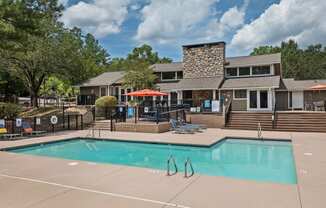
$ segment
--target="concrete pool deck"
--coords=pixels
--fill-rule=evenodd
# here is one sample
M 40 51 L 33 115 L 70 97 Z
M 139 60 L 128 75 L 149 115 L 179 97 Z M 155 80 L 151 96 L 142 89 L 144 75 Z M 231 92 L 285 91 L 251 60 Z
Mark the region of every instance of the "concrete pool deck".
M 0 207 L 48 208 L 57 207 L 139 207 L 143 208 L 150 207 L 240 207 L 251 208 L 255 207 L 274 208 L 312 208 L 325 207 L 326 201 L 326 134 L 321 133 L 273 132 L 263 132 L 263 138 L 292 139 L 298 179 L 298 185 L 291 185 L 244 180 L 215 176 L 208 176 L 196 174 L 188 179 L 183 178 L 183 173 L 168 177 L 164 171 L 133 167 L 107 164 L 101 164 L 83 161 L 75 161 L 62 159 L 19 154 L 7 152 L 0 152 Z M 208 129 L 203 133 L 197 133 L 193 135 L 179 135 L 168 132 L 159 134 L 123 132 L 101 132 L 101 139 L 107 138 L 112 139 L 206 145 L 210 145 L 226 137 L 257 137 L 257 131 L 252 131 L 213 129 Z M 43 137 L 12 141 L 0 141 L 0 149 L 77 137 L 86 137 L 88 130 L 80 131 L 63 132 Z

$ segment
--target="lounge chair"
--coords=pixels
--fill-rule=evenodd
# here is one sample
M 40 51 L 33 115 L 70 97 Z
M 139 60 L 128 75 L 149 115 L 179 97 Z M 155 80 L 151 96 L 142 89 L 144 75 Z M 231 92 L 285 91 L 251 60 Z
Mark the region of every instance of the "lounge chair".
M 174 133 L 181 134 L 194 134 L 197 130 L 193 128 L 186 127 L 180 126 L 178 126 L 176 120 L 170 119 L 171 129 Z
M 1 124 L 0 125 L 0 138 L 7 138 L 12 139 L 16 137 L 21 136 L 21 134 L 12 134 L 8 133 L 7 129 Z
M 28 122 L 23 122 L 22 124 L 23 134 L 32 135 L 30 136 L 44 134 L 47 132 L 45 131 L 34 131 L 31 126 Z
M 207 129 L 207 126 L 206 125 L 198 124 L 191 124 L 187 123 L 183 120 L 179 120 L 180 125 L 183 126 L 187 126 L 195 128 L 202 130 Z
M 175 123 L 176 123 L 177 127 L 182 128 L 189 129 L 196 132 L 203 132 L 203 128 L 204 129 L 202 126 L 194 124 L 188 124 L 182 121 L 178 121 L 174 119 L 170 119 Z

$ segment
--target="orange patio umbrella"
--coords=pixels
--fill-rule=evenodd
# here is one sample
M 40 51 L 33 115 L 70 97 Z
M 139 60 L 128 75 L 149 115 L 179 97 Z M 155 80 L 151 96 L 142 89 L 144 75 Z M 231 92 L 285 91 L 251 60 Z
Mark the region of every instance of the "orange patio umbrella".
M 141 90 L 132 92 L 126 94 L 124 94 L 128 96 L 143 97 L 150 96 L 148 97 L 155 96 L 166 96 L 169 94 L 158 91 L 147 89 L 143 89 L 145 90 Z
M 316 85 L 310 88 L 310 89 L 315 90 L 326 90 L 326 84 L 319 84 L 317 85 Z

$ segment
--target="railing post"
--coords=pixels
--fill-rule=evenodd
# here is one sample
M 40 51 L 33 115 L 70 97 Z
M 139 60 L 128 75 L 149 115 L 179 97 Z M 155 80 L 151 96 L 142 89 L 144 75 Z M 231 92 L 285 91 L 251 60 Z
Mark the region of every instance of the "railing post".
M 96 108 L 95 105 L 92 109 L 93 115 L 93 121 L 97 120 L 96 119 Z
M 81 130 L 83 130 L 83 115 L 81 115 Z
M 34 124 L 33 122 L 34 130 L 36 130 L 36 117 L 34 117 L 33 120 Z
M 76 124 L 76 130 L 78 130 L 78 115 L 75 116 Z
M 68 130 L 70 130 L 70 115 L 68 113 Z
M 176 111 L 176 119 L 178 122 L 178 116 L 179 118 L 178 112 L 178 108 Z
M 63 102 L 62 104 L 63 118 L 63 130 L 65 127 L 65 107 Z
M 112 133 L 113 129 L 113 122 L 112 109 L 110 109 L 110 130 Z

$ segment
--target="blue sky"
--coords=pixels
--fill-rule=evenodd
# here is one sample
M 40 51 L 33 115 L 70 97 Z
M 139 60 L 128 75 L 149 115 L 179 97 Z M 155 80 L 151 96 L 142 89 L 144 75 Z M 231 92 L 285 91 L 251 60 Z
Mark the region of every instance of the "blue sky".
M 282 40 L 295 39 L 303 47 L 310 44 L 326 42 L 326 31 L 325 14 L 326 4 L 324 0 L 201 0 L 90 0 L 86 1 L 74 0 L 60 0 L 66 6 L 61 20 L 69 27 L 78 26 L 85 32 L 89 32 L 93 34 L 99 39 L 102 46 L 106 48 L 112 57 L 124 57 L 135 47 L 145 43 L 150 44 L 159 55 L 169 57 L 178 62 L 182 59 L 181 45 L 185 44 L 216 41 L 225 41 L 227 45 L 227 56 L 247 55 L 255 47 L 262 45 L 278 45 Z

